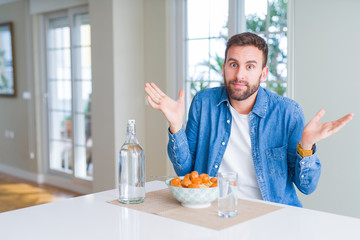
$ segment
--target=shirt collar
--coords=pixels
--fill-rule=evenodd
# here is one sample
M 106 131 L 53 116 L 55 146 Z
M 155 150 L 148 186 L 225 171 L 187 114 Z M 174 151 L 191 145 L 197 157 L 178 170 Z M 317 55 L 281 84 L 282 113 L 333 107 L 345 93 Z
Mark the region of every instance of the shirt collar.
M 252 111 L 251 112 L 259 116 L 260 117 L 265 117 L 267 111 L 269 98 L 268 95 L 265 90 L 261 87 L 259 87 L 255 104 Z
M 219 101 L 217 105 L 217 106 L 221 106 L 219 105 L 224 102 L 228 104 L 229 104 L 229 102 L 227 92 L 225 86 L 222 86 L 222 89 Z
M 263 117 L 266 115 L 268 104 L 268 96 L 265 90 L 261 87 L 259 87 L 255 104 L 251 112 L 259 116 L 259 117 Z M 217 106 L 224 102 L 228 104 L 229 104 L 229 102 L 227 92 L 225 87 L 222 87 L 221 95 L 218 103 Z

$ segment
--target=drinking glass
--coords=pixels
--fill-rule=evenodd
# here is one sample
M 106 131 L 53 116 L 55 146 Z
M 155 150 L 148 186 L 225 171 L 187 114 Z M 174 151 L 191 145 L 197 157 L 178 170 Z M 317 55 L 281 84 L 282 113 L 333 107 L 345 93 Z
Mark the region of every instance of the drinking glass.
M 238 205 L 237 196 L 238 178 L 238 174 L 234 172 L 223 172 L 218 174 L 218 185 L 219 189 L 218 206 L 218 214 L 220 217 L 229 218 L 237 216 L 237 203 Z

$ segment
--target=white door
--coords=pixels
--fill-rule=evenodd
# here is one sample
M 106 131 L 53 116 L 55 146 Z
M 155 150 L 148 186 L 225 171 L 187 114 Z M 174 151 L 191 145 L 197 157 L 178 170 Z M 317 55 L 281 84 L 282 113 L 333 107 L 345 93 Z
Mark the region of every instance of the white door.
M 46 121 L 46 134 L 47 144 L 46 148 L 47 166 L 48 173 L 59 175 L 72 179 L 72 181 L 92 181 L 92 163 L 91 152 L 92 146 L 91 123 L 91 101 L 92 87 L 91 64 L 91 49 L 90 26 L 89 15 L 86 7 L 82 7 L 45 15 L 46 71 L 46 80 L 45 87 L 47 92 L 45 117 Z

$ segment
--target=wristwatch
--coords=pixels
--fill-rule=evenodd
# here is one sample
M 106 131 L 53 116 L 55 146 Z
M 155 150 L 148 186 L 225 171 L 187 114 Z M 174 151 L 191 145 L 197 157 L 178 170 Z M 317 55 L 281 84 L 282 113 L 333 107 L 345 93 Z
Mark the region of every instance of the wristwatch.
M 297 151 L 301 157 L 305 157 L 310 156 L 313 154 L 313 150 L 312 149 L 310 150 L 306 150 L 302 149 L 301 145 L 298 143 L 297 146 Z

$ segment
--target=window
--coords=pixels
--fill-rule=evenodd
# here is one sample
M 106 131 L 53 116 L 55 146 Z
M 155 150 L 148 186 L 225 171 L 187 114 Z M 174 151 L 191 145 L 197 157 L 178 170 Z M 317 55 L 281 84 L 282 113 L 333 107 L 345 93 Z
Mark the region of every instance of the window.
M 92 180 L 92 166 L 91 151 L 92 147 L 91 126 L 91 101 L 92 87 L 91 64 L 91 49 L 89 16 L 86 8 L 78 8 L 52 14 L 46 16 L 46 61 L 47 69 L 46 73 L 47 105 L 46 109 L 48 149 L 48 170 L 54 173 L 72 177 L 77 179 L 88 180 Z
M 286 96 L 287 90 L 287 0 L 231 0 L 227 1 L 221 0 L 187 0 L 184 5 L 185 9 L 185 71 L 186 107 L 189 108 L 192 99 L 196 92 L 209 87 L 219 86 L 223 84 L 222 67 L 224 60 L 224 53 L 228 37 L 236 33 L 248 31 L 253 32 L 264 38 L 269 46 L 269 56 L 268 60 L 269 72 L 266 82 L 262 83 L 262 86 L 281 95 Z
M 248 31 L 256 33 L 265 39 L 269 47 L 268 65 L 269 69 L 269 73 L 266 82 L 262 84 L 262 86 L 280 95 L 284 96 L 286 95 L 287 81 L 287 10 L 287 0 L 246 0 L 245 5 L 246 27 L 246 31 Z

